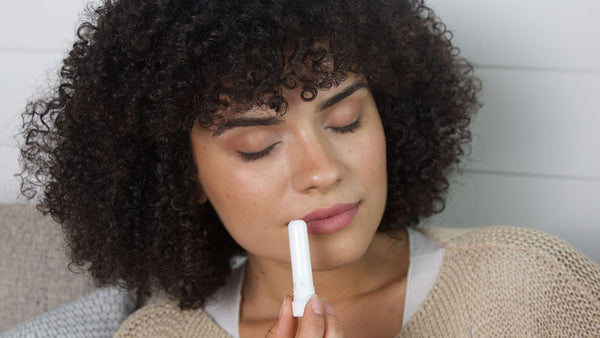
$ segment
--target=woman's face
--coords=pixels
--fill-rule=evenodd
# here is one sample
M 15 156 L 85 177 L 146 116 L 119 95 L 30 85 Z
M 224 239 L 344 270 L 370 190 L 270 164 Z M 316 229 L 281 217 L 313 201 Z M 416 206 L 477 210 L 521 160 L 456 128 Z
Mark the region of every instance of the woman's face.
M 196 125 L 190 135 L 200 183 L 205 195 L 213 206 L 229 233 L 252 256 L 289 263 L 289 253 L 287 225 L 291 220 L 305 218 L 308 224 L 313 270 L 329 270 L 352 262 L 362 257 L 369 245 L 383 215 L 387 191 L 386 157 L 384 131 L 374 100 L 364 80 L 357 76 L 350 76 L 345 82 L 326 91 L 319 91 L 316 99 L 308 103 L 300 98 L 300 90 L 283 91 L 289 106 L 286 114 L 279 118 L 273 110 L 258 107 L 229 119 L 218 134 Z

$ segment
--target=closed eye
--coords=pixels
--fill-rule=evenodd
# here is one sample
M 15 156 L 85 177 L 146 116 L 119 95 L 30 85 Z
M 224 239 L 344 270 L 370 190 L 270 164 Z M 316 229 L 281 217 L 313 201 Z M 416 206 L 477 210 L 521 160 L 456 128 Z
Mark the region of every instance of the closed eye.
M 337 127 L 329 127 L 329 129 L 337 133 L 341 133 L 341 134 L 354 132 L 357 129 L 362 126 L 362 122 L 360 118 L 357 119 L 357 120 L 352 123 L 345 126 Z
M 251 161 L 255 161 L 268 155 L 279 142 L 277 142 L 258 152 L 244 152 L 237 150 L 237 153 L 241 156 L 242 160 L 249 162 Z

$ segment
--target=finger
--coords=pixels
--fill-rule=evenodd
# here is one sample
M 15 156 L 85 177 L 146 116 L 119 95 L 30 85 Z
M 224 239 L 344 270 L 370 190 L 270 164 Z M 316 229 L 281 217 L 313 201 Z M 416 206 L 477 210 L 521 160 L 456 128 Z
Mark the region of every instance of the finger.
M 334 310 L 332 305 L 327 301 L 323 300 L 324 315 L 325 321 L 325 333 L 324 337 L 329 338 L 334 338 L 343 337 L 343 333 L 340 321 Z
M 306 304 L 303 317 L 299 325 L 298 338 L 306 338 L 323 337 L 325 330 L 324 311 L 322 301 L 314 294 Z
M 292 300 L 290 296 L 286 295 L 282 304 L 279 315 L 278 319 L 269 330 L 266 335 L 266 337 L 294 337 L 296 332 L 298 320 L 293 317 L 292 304 Z

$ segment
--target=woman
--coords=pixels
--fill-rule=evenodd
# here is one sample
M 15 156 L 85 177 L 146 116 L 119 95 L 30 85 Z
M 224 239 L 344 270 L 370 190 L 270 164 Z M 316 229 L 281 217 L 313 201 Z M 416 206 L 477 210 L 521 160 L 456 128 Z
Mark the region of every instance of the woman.
M 442 210 L 449 177 L 470 138 L 469 119 L 478 107 L 478 85 L 467 62 L 459 58 L 444 27 L 421 1 L 106 1 L 79 30 L 79 37 L 62 68 L 61 83 L 54 97 L 30 104 L 26 114 L 23 191 L 32 195 L 41 190 L 41 208 L 63 224 L 74 262 L 87 268 L 99 284 L 117 284 L 139 291 L 140 298 L 165 291 L 167 296 L 142 308 L 123 323 L 116 336 L 180 335 L 261 337 L 318 336 L 387 337 L 397 335 L 600 335 L 600 275 L 595 265 L 554 238 L 525 229 L 493 228 L 463 233 L 438 229 L 414 230 L 420 219 Z M 319 296 L 308 301 L 302 321 L 291 316 L 291 284 L 287 222 L 303 218 L 308 224 L 315 287 Z

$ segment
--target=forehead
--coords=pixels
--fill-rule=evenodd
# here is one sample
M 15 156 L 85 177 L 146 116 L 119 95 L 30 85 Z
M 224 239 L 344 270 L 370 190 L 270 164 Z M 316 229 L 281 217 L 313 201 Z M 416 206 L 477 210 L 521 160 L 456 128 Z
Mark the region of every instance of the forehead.
M 320 112 L 329 108 L 357 92 L 363 90 L 368 90 L 368 84 L 364 77 L 357 74 L 353 74 L 337 85 L 317 91 L 315 95 L 308 99 L 304 96 L 302 88 L 282 89 L 281 95 L 285 101 L 285 109 L 279 111 L 264 104 L 260 105 L 252 105 L 235 104 L 219 111 L 220 120 L 212 126 L 211 130 L 214 135 L 218 135 L 229 129 L 236 127 L 251 125 L 259 123 L 265 125 L 275 124 L 281 121 L 282 117 L 289 109 L 302 105 L 309 104 L 313 105 L 316 112 Z

